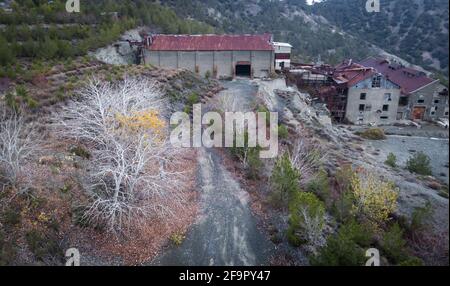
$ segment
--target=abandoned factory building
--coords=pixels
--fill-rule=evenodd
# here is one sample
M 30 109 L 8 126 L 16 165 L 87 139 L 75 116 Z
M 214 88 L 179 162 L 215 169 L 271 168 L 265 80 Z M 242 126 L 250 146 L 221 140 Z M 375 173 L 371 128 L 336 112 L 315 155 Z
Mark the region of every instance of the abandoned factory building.
M 402 119 L 423 120 L 432 121 L 449 117 L 449 97 L 448 88 L 439 82 L 441 81 L 428 77 L 425 73 L 382 58 L 371 57 L 361 62 L 361 65 L 374 68 L 384 76 L 401 88 L 401 94 L 399 102 L 399 107 L 397 113 L 397 119 Z
M 152 35 L 147 37 L 145 41 L 144 58 L 145 63 L 151 64 L 159 67 L 172 69 L 183 68 L 203 76 L 218 78 L 226 78 L 238 76 L 260 77 L 268 77 L 275 69 L 275 55 L 274 46 L 271 34 L 264 34 L 260 35 Z M 285 53 L 284 58 L 289 57 Z

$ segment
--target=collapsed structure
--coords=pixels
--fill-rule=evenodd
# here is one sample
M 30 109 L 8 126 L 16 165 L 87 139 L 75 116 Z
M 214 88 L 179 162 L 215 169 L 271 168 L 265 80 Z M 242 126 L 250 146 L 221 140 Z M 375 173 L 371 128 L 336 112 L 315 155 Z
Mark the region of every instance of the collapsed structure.
M 298 65 L 289 71 L 288 80 L 295 83 L 300 87 L 307 89 L 320 101 L 326 103 L 333 119 L 338 122 L 347 122 L 355 124 L 390 124 L 400 120 L 437 120 L 443 118 L 448 118 L 448 89 L 439 82 L 428 77 L 422 72 L 378 58 L 369 58 L 359 63 L 355 63 L 351 60 L 347 60 L 335 67 L 327 65 Z
M 371 57 L 361 62 L 362 66 L 372 67 L 398 85 L 401 89 L 401 94 L 397 118 L 400 119 L 408 119 L 432 121 L 441 118 L 448 118 L 449 112 L 448 89 L 437 80 L 427 77 L 425 73 L 387 60 L 382 58 L 377 58 Z
M 144 41 L 143 57 L 144 63 L 148 63 L 159 67 L 172 69 L 181 68 L 191 71 L 203 76 L 210 76 L 216 78 L 223 78 L 239 76 L 260 77 L 258 78 L 267 77 L 275 70 L 275 62 L 278 70 L 289 66 L 290 62 L 290 53 L 292 46 L 285 43 L 274 43 L 271 34 L 263 34 L 261 35 L 148 35 Z M 277 54 L 274 53 L 277 46 Z

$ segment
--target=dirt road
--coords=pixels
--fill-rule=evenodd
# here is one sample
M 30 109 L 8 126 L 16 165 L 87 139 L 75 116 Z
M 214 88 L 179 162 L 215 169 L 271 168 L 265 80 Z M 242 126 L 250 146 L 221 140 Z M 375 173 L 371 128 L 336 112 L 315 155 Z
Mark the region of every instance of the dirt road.
M 270 241 L 257 227 L 256 219 L 251 212 L 249 204 L 249 195 L 225 168 L 221 158 L 213 149 L 201 148 L 198 153 L 199 168 L 198 173 L 198 190 L 200 194 L 200 215 L 193 227 L 189 230 L 183 243 L 179 246 L 173 246 L 163 251 L 163 254 L 155 259 L 151 264 L 158 265 L 183 265 L 204 266 L 213 265 L 236 266 L 268 265 L 270 256 L 274 251 L 274 246 Z M 217 95 L 218 97 L 232 94 L 239 103 L 239 109 L 243 111 L 251 106 L 257 90 L 247 79 L 230 82 L 225 82 L 224 85 L 227 89 Z

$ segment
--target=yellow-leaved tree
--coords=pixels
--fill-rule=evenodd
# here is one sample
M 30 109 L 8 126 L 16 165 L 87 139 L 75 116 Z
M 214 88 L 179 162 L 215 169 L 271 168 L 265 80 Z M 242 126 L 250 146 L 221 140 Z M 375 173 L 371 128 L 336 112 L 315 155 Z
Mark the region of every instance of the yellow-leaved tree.
M 366 219 L 373 227 L 378 228 L 388 220 L 390 215 L 395 211 L 397 206 L 398 190 L 392 182 L 384 182 L 377 177 L 365 171 L 353 174 L 351 181 L 351 188 L 354 198 L 354 202 L 352 211 L 357 215 L 359 215 Z

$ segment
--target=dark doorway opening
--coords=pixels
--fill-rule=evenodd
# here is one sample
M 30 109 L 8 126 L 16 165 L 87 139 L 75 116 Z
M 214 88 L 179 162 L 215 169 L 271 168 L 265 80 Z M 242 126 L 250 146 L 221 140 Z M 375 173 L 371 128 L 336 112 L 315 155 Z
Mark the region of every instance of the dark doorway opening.
M 241 65 L 239 62 L 236 66 L 236 76 L 243 76 L 250 77 L 251 75 L 251 64 L 243 63 Z

